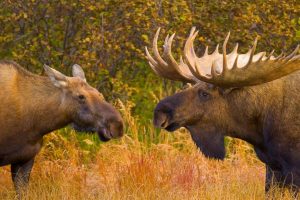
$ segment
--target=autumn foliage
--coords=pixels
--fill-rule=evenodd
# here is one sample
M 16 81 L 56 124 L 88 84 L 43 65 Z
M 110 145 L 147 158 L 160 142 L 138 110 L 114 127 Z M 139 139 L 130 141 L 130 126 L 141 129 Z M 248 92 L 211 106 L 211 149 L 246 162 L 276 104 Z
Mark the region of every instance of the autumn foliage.
M 258 50 L 267 50 L 276 49 L 279 54 L 281 50 L 286 51 L 296 46 L 300 39 L 300 4 L 295 0 L 245 0 L 241 1 L 229 0 L 225 1 L 213 0 L 208 1 L 192 0 L 103 0 L 99 1 L 75 0 L 27 0 L 21 1 L 5 0 L 0 2 L 0 59 L 13 59 L 30 70 L 42 74 L 42 65 L 46 63 L 67 73 L 70 71 L 70 66 L 75 63 L 81 64 L 85 69 L 89 81 L 101 91 L 109 99 L 119 98 L 123 101 L 129 100 L 134 104 L 133 108 L 134 114 L 142 115 L 146 118 L 150 118 L 154 104 L 157 100 L 152 94 L 160 94 L 160 90 L 163 86 L 165 91 L 174 91 L 176 84 L 164 81 L 153 74 L 145 60 L 144 51 L 144 46 L 150 46 L 154 33 L 158 27 L 162 27 L 162 35 L 166 36 L 166 33 L 178 33 L 174 45 L 174 52 L 180 53 L 191 26 L 196 26 L 200 32 L 196 46 L 198 53 L 203 53 L 205 45 L 209 45 L 211 50 L 218 43 L 222 43 L 227 32 L 231 30 L 230 48 L 238 41 L 241 51 L 246 51 L 256 36 L 260 36 Z

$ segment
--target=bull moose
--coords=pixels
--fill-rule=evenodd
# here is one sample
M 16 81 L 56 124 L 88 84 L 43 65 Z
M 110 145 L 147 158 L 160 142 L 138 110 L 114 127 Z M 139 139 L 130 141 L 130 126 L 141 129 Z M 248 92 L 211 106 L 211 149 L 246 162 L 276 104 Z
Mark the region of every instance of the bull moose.
M 68 77 L 44 64 L 44 70 L 48 76 L 40 76 L 27 71 L 16 63 L 11 61 L 0 61 L 0 97 L 1 101 L 0 106 L 0 166 L 11 164 L 11 171 L 12 177 L 17 193 L 20 194 L 21 190 L 28 185 L 30 173 L 36 156 L 41 148 L 43 136 L 55 130 L 71 124 L 76 131 L 97 132 L 101 141 L 107 141 L 113 138 L 117 138 L 123 136 L 123 122 L 120 114 L 113 106 L 106 102 L 102 94 L 92 87 L 86 82 L 85 75 L 81 67 L 76 64 L 72 67 L 73 77 Z
M 155 73 L 165 78 L 194 84 L 194 85 L 160 101 L 154 110 L 154 126 L 170 131 L 174 131 L 182 126 L 188 129 L 193 140 L 206 157 L 218 159 L 225 159 L 224 137 L 228 136 L 244 140 L 253 145 L 258 158 L 266 164 L 266 179 L 265 190 L 268 191 L 272 185 L 286 186 L 295 186 L 296 192 L 300 185 L 300 84 L 300 55 L 298 54 L 299 46 L 289 55 L 282 54 L 277 57 L 273 56 L 274 51 L 267 55 L 266 52 L 255 53 L 257 38 L 247 54 L 238 54 L 238 43 L 229 55 L 226 48 L 230 33 L 227 36 L 223 44 L 223 50 L 222 54 L 218 52 L 218 45 L 213 53 L 209 55 L 207 46 L 203 56 L 199 57 L 195 54 L 193 43 L 198 33 L 193 27 L 187 40 L 179 64 L 172 55 L 171 48 L 174 35 L 165 38 L 163 57 L 159 54 L 157 43 L 160 29 L 156 32 L 153 42 L 153 48 L 154 56 L 151 56 L 146 46 L 146 57 Z

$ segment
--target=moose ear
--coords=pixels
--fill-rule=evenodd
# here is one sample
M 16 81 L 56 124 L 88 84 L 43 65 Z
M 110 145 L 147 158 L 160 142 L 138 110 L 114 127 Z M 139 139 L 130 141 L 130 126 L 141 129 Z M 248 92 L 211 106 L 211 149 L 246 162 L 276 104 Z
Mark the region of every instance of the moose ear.
M 67 86 L 67 77 L 65 75 L 54 69 L 45 64 L 43 65 L 45 66 L 43 66 L 46 73 L 52 82 L 56 87 L 62 88 Z
M 78 77 L 85 81 L 86 82 L 85 74 L 83 70 L 78 64 L 74 64 L 72 67 L 72 73 L 73 77 Z

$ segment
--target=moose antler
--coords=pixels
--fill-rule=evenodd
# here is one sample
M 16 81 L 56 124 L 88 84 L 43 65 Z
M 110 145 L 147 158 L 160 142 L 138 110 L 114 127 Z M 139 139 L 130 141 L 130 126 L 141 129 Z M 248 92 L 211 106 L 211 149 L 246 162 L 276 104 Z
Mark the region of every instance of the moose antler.
M 193 43 L 198 33 L 193 26 L 184 48 L 184 57 L 192 74 L 200 80 L 206 82 L 223 87 L 235 87 L 250 86 L 268 82 L 282 77 L 300 69 L 300 57 L 297 53 L 299 49 L 299 44 L 296 48 L 290 55 L 286 56 L 282 54 L 275 58 L 273 55 L 274 49 L 267 57 L 265 52 L 260 52 L 254 55 L 257 43 L 257 37 L 252 48 L 245 54 L 238 54 L 237 50 L 238 48 L 238 44 L 230 54 L 226 54 L 226 47 L 230 34 L 228 34 L 223 44 L 223 54 L 218 53 L 218 45 L 213 53 L 209 55 L 207 46 L 203 56 L 198 58 L 194 50 Z
M 153 46 L 154 58 L 151 56 L 147 48 L 148 47 L 145 47 L 146 55 L 146 57 L 149 62 L 149 64 L 155 73 L 162 77 L 173 80 L 181 81 L 186 82 L 195 83 L 198 81 L 196 77 L 191 73 L 188 67 L 183 61 L 182 56 L 180 59 L 180 63 L 178 64 L 172 55 L 171 51 L 171 47 L 173 39 L 175 35 L 174 33 L 170 38 L 169 35 L 165 38 L 163 58 L 160 56 L 157 45 L 158 35 L 159 37 L 160 27 L 157 31 L 153 40 Z

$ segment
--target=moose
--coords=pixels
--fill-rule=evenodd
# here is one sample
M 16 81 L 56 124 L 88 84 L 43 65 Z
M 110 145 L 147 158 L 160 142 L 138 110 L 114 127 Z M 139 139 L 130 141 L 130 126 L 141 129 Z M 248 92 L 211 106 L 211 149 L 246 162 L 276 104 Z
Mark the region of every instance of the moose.
M 35 157 L 41 149 L 42 145 L 43 136 L 53 131 L 70 124 L 76 131 L 97 132 L 101 141 L 108 141 L 113 138 L 120 138 L 123 134 L 123 121 L 121 115 L 113 106 L 106 102 L 102 94 L 92 87 L 87 83 L 83 69 L 78 64 L 72 65 L 72 71 L 73 77 L 68 77 L 54 69 L 44 64 L 44 69 L 47 76 L 39 76 L 28 71 L 13 61 L 0 61 L 0 97 L 1 101 L 0 106 L 0 166 L 11 165 L 11 173 L 13 182 L 18 195 L 26 188 L 29 182 L 30 173 L 33 166 Z
M 225 156 L 224 136 L 228 136 L 241 139 L 253 145 L 255 151 L 259 159 L 266 164 L 266 174 L 265 191 L 268 192 L 272 186 L 289 187 L 298 191 L 300 184 L 300 74 L 300 55 L 298 54 L 299 46 L 289 55 L 281 54 L 276 57 L 272 55 L 274 51 L 267 55 L 266 52 L 255 53 L 257 42 L 256 38 L 253 45 L 246 54 L 238 54 L 238 43 L 231 53 L 227 53 L 227 44 L 230 35 L 230 31 L 223 44 L 222 53 L 218 53 L 218 45 L 212 54 L 208 54 L 208 46 L 203 56 L 197 57 L 193 44 L 198 33 L 194 27 L 185 43 L 183 53 L 178 63 L 170 51 L 175 34 L 166 37 L 163 48 L 163 56 L 160 55 L 157 45 L 160 29 L 156 33 L 153 40 L 153 57 L 149 52 L 146 46 L 146 56 L 150 66 L 157 75 L 172 80 L 193 84 L 192 86 L 162 100 L 158 103 L 154 111 L 154 126 L 172 132 L 181 127 L 188 129 L 194 142 L 206 157 L 223 160 Z

